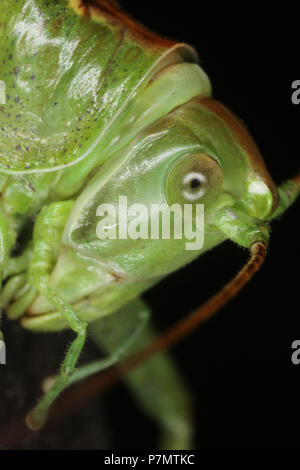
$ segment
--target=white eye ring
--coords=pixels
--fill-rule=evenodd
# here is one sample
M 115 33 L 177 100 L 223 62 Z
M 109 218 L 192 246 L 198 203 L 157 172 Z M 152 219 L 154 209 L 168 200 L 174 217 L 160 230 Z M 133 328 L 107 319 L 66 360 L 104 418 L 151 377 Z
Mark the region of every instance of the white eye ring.
M 202 173 L 198 172 L 190 172 L 184 176 L 183 181 L 182 181 L 184 185 L 190 184 L 193 180 L 197 180 L 202 184 L 208 183 L 206 178 Z M 206 189 L 204 188 L 200 188 L 196 193 L 185 190 L 183 191 L 183 195 L 186 199 L 190 201 L 194 201 L 204 196 Z

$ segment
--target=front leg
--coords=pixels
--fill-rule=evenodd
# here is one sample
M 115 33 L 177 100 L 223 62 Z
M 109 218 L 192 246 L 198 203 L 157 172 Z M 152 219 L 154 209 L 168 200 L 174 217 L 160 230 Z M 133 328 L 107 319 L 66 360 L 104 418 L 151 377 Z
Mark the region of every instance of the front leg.
M 123 315 L 126 319 L 126 327 L 121 321 L 122 337 L 119 337 L 116 345 L 108 351 L 109 355 L 105 358 L 94 361 L 77 368 L 70 379 L 70 385 L 75 383 L 114 365 L 121 361 L 132 348 L 144 330 L 148 322 L 150 315 L 149 311 L 140 299 L 135 299 L 118 311 L 99 320 L 89 325 L 89 330 L 93 338 L 95 334 L 95 325 L 97 325 L 97 331 L 101 331 L 107 338 L 109 334 L 116 335 L 117 331 L 115 324 L 115 318 L 119 319 Z M 57 376 L 47 378 L 43 385 L 45 391 L 49 388 L 57 378 Z
M 81 321 L 71 305 L 64 301 L 49 284 L 50 274 L 52 268 L 55 262 L 57 251 L 60 244 L 63 231 L 66 222 L 74 202 L 66 201 L 68 202 L 55 203 L 43 209 L 38 217 L 34 228 L 33 247 L 33 257 L 30 268 L 31 274 L 31 281 L 38 292 L 45 296 L 51 303 L 55 309 L 60 312 L 70 327 L 77 335 L 70 347 L 60 369 L 60 374 L 49 390 L 42 398 L 32 412 L 28 414 L 26 420 L 27 424 L 31 429 L 36 430 L 42 427 L 47 417 L 49 409 L 60 393 L 68 386 L 84 344 L 86 336 L 87 323 Z

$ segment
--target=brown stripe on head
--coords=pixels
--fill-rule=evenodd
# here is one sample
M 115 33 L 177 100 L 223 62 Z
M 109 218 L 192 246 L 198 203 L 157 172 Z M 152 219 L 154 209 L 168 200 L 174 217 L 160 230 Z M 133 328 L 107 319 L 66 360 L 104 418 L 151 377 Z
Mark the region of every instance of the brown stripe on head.
M 79 15 L 85 16 L 89 16 L 88 8 L 82 0 L 69 0 L 69 6 Z
M 116 22 L 118 26 L 122 26 L 129 31 L 132 35 L 154 47 L 163 48 L 169 48 L 175 45 L 175 42 L 157 35 L 149 30 L 140 23 L 138 22 L 123 10 L 116 1 L 112 0 L 69 0 L 69 6 L 78 14 L 97 19 L 97 17 L 104 17 L 112 22 Z
M 226 126 L 234 137 L 236 142 L 244 151 L 248 158 L 254 174 L 258 176 L 267 186 L 271 192 L 273 197 L 273 210 L 278 206 L 278 193 L 277 188 L 266 167 L 261 154 L 253 139 L 243 123 L 224 105 L 210 97 L 200 97 L 196 100 L 203 107 L 213 112 Z

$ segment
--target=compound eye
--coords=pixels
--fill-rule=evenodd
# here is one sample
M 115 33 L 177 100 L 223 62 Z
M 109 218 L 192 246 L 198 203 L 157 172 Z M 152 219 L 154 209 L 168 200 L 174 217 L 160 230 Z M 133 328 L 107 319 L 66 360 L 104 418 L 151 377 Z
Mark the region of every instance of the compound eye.
M 223 173 L 221 167 L 215 159 L 209 155 L 204 154 L 196 154 L 183 157 L 173 164 L 168 174 L 166 182 L 166 194 L 169 205 L 178 204 L 198 203 L 209 204 L 217 198 L 222 191 L 223 183 Z
M 190 172 L 185 175 L 182 182 L 184 187 L 187 189 L 183 189 L 183 196 L 188 200 L 192 202 L 198 200 L 204 196 L 206 192 L 207 179 L 205 175 L 199 172 Z

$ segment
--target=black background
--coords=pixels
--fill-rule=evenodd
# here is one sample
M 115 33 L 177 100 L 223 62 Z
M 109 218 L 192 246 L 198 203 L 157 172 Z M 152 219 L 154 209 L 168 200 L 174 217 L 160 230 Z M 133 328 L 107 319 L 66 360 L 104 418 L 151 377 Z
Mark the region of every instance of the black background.
M 267 262 L 243 292 L 213 319 L 175 348 L 172 353 L 194 397 L 197 428 L 196 447 L 203 450 L 240 449 L 300 449 L 300 366 L 291 364 L 292 341 L 300 339 L 299 278 L 299 231 L 300 201 L 281 218 L 272 224 L 272 233 Z M 299 131 L 300 107 L 291 104 L 292 82 L 300 77 L 297 49 L 297 20 L 290 17 L 285 19 L 252 15 L 247 9 L 238 16 L 205 13 L 200 2 L 135 2 L 123 0 L 121 5 L 153 31 L 172 39 L 192 44 L 199 53 L 202 66 L 212 81 L 214 97 L 228 106 L 246 123 L 261 150 L 268 168 L 277 184 L 295 174 L 300 167 Z M 16 448 L 42 449 L 67 448 L 85 448 L 146 449 L 155 447 L 157 432 L 156 426 L 140 412 L 124 386 L 120 385 L 100 400 L 95 400 L 59 425 L 15 444 Z M 200 304 L 232 277 L 248 257 L 247 251 L 228 241 L 185 268 L 171 276 L 144 296 L 153 308 L 154 321 L 161 330 Z M 9 422 L 23 412 L 38 394 L 37 381 L 47 373 L 44 367 L 39 366 L 39 356 L 51 349 L 50 367 L 55 368 L 52 350 L 56 350 L 58 357 L 63 352 L 67 333 L 39 338 L 6 323 L 8 334 L 8 351 L 15 350 L 10 359 L 13 372 L 2 372 L 11 382 L 11 395 L 5 397 L 9 411 L 6 417 Z M 86 351 L 87 358 L 96 354 L 90 344 Z M 2 435 L 3 448 L 9 447 Z

